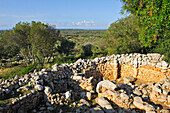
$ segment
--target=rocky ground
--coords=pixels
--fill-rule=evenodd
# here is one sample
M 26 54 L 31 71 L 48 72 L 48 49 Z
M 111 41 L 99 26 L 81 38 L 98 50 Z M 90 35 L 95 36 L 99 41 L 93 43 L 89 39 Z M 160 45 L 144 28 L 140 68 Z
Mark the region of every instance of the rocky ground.
M 52 69 L 48 69 L 36 70 L 32 73 L 27 74 L 20 77 L 16 76 L 16 77 L 12 79 L 4 80 L 0 79 L 0 113 L 65 113 L 170 113 L 170 76 L 166 74 L 166 76 L 163 80 L 156 82 L 147 82 L 130 75 L 122 76 L 118 75 L 111 80 L 103 75 L 98 68 L 98 64 L 105 63 L 108 61 L 113 60 L 113 57 L 107 56 L 108 57 L 97 58 L 93 60 L 88 60 L 80 59 L 74 63 L 68 64 L 55 64 Z M 164 68 L 169 69 L 169 64 L 164 64 L 166 63 L 160 60 L 157 64 L 161 62 Z M 114 57 L 122 59 L 121 55 L 114 56 Z M 141 56 L 136 54 L 133 56 Z M 146 56 L 152 60 L 149 56 L 145 55 Z M 158 57 L 161 58 L 161 56 Z

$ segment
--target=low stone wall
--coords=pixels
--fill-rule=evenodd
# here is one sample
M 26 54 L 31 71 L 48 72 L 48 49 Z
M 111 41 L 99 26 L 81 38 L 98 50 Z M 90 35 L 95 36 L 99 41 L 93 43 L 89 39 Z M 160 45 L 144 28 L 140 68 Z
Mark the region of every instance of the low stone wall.
M 130 54 L 114 55 L 98 58 L 86 60 L 84 59 L 78 59 L 75 63 L 67 64 L 69 63 L 61 64 L 55 64 L 52 69 L 48 69 L 36 70 L 32 73 L 27 74 L 20 77 L 16 76 L 16 77 L 12 79 L 4 80 L 0 79 L 0 100 L 8 99 L 13 98 L 11 103 L 4 106 L 0 105 L 0 113 L 29 112 L 49 111 L 57 108 L 56 104 L 57 105 L 67 105 L 71 102 L 73 102 L 82 98 L 89 99 L 96 97 L 96 87 L 99 82 L 107 79 L 113 82 L 118 83 L 121 78 L 132 77 L 134 81 L 139 80 L 148 82 L 159 83 L 159 85 L 154 87 L 147 87 L 151 89 L 149 90 L 144 88 L 140 91 L 137 91 L 140 89 L 134 89 L 138 86 L 128 82 L 128 85 L 126 85 L 126 80 L 124 85 L 119 84 L 119 86 L 113 85 L 118 88 L 115 94 L 122 93 L 119 97 L 124 98 L 124 96 L 128 98 L 129 102 L 122 102 L 126 105 L 120 105 L 128 108 L 130 106 L 125 106 L 132 102 L 131 100 L 137 99 L 130 96 L 136 96 L 136 91 L 141 96 L 143 95 L 138 92 L 143 91 L 144 96 L 151 94 L 152 88 L 156 91 L 155 95 L 151 95 L 152 99 L 158 98 L 159 101 L 161 97 L 166 97 L 163 101 L 169 104 L 169 78 L 161 82 L 164 79 L 170 76 L 170 65 L 162 60 L 163 56 L 155 53 L 153 54 L 141 54 L 133 53 L 135 54 Z M 102 88 L 101 96 L 99 92 L 97 92 L 99 97 L 109 97 L 107 90 L 109 86 L 108 85 L 109 81 Z M 28 92 L 32 90 L 33 92 L 18 98 L 19 95 L 13 97 L 13 94 L 23 92 Z M 114 102 L 114 98 L 107 98 Z M 116 104 L 119 105 L 119 101 L 116 100 Z M 104 100 L 103 98 L 99 98 L 98 100 Z M 41 99 L 45 103 L 40 103 Z M 127 93 L 128 97 L 124 95 Z M 162 89 L 158 88 L 162 86 Z M 131 92 L 133 88 L 134 92 Z M 148 90 L 148 92 L 144 91 Z
M 98 64 L 98 68 L 103 76 L 106 78 L 108 78 L 110 80 L 115 80 L 120 77 L 132 76 L 141 80 L 148 82 L 157 82 L 163 80 L 165 77 L 170 76 L 170 68 L 169 64 L 164 61 L 162 61 L 162 56 L 158 54 L 146 54 L 148 55 L 140 54 L 130 54 L 128 55 L 113 55 L 109 57 L 109 60 L 105 60 L 105 62 L 103 63 Z
M 40 101 L 43 99 L 43 95 L 42 92 L 34 91 L 33 92 L 21 97 L 14 100 L 13 101 L 13 102 L 7 105 L 2 109 L 0 109 L 0 112 L 5 113 L 27 113 L 29 110 L 35 108 L 38 104 L 39 106 Z

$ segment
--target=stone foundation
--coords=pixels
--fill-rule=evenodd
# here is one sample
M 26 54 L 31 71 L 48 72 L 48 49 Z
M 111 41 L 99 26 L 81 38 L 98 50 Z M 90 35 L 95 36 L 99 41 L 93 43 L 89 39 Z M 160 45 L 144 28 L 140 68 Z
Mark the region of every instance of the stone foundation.
M 0 109 L 0 112 L 5 113 L 28 113 L 28 111 L 34 108 L 39 105 L 41 100 L 43 99 L 43 95 L 42 92 L 35 91 L 32 93 L 30 93 L 22 97 L 18 98 L 14 100 L 13 101 L 13 102 L 4 107 L 1 111 Z
M 50 69 L 43 69 L 40 71 L 36 70 L 32 73 L 27 74 L 20 77 L 16 76 L 15 78 L 7 80 L 0 80 L 0 100 L 11 99 L 11 102 L 5 105 L 0 105 L 0 113 L 22 113 L 31 112 L 29 113 L 42 112 L 47 111 L 48 112 L 54 109 L 60 112 L 57 105 L 68 105 L 69 103 L 77 101 L 81 99 L 87 106 L 81 111 L 82 108 L 78 109 L 76 105 L 72 112 L 80 112 L 91 111 L 97 109 L 103 110 L 102 106 L 106 106 L 99 101 L 107 102 L 107 107 L 111 108 L 108 101 L 104 99 L 106 98 L 113 102 L 117 105 L 116 112 L 120 112 L 123 110 L 118 107 L 123 107 L 126 113 L 131 113 L 133 108 L 140 110 L 156 111 L 158 109 L 156 105 L 152 105 L 144 101 L 141 99 L 152 98 L 148 101 L 157 100 L 165 103 L 164 105 L 168 106 L 170 99 L 169 93 L 170 85 L 169 87 L 170 79 L 169 81 L 170 71 L 170 65 L 164 61 L 161 60 L 163 56 L 155 53 L 153 54 L 139 54 L 135 53 L 133 54 L 128 54 L 116 55 L 108 56 L 100 58 L 96 58 L 92 60 L 79 59 L 75 63 L 67 64 L 56 64 Z M 97 106 L 91 109 L 91 105 L 85 100 L 95 99 L 97 96 L 102 98 L 96 99 L 101 108 Z M 98 85 L 101 89 L 100 90 L 96 89 L 97 85 L 104 80 L 108 81 L 102 86 Z M 24 96 L 12 96 L 15 94 L 21 93 L 22 90 L 22 93 L 27 92 Z M 137 79 L 142 82 L 141 86 L 133 82 Z M 147 104 L 142 109 L 138 104 Z M 118 80 L 124 80 L 123 84 Z M 147 85 L 143 83 L 151 82 Z M 108 109 L 104 109 L 105 113 Z M 77 106 L 81 105 L 79 102 Z M 109 80 L 112 81 L 109 84 Z M 128 108 L 132 108 L 128 111 Z
M 134 55 L 136 54 L 133 54 L 129 55 L 125 55 L 121 56 L 115 55 L 110 58 L 110 60 L 108 60 L 104 63 L 97 64 L 100 72 L 103 76 L 104 77 L 110 80 L 115 80 L 120 77 L 132 76 L 143 81 L 150 82 L 157 82 L 163 80 L 165 77 L 170 76 L 170 66 L 165 62 L 158 59 L 162 58 L 158 55 L 156 54 L 150 55 L 152 54 L 146 55 L 140 54 Z M 147 61 L 143 61 L 143 59 L 138 59 L 143 57 L 145 56 L 148 60 Z M 129 56 L 134 56 L 130 58 L 129 57 Z

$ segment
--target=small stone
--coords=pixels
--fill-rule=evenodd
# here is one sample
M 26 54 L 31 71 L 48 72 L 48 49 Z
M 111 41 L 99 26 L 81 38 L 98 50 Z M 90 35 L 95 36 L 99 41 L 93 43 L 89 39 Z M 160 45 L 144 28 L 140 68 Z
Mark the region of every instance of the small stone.
M 154 111 L 146 111 L 146 113 L 157 113 Z
M 118 113 L 125 113 L 125 111 L 121 108 L 119 108 Z
M 167 90 L 163 90 L 163 93 L 166 97 L 168 95 L 168 91 Z
M 45 93 L 45 94 L 49 95 L 52 91 L 50 87 L 46 86 L 44 91 Z
M 115 89 L 117 86 L 113 83 L 108 80 L 103 80 L 105 81 L 102 81 L 98 83 L 96 88 L 96 92 L 99 93 L 101 92 L 102 87 L 104 87 L 109 90 L 115 90 Z
M 0 107 L 0 111 L 4 110 L 3 109 L 3 107 Z
M 43 69 L 40 71 L 45 72 L 46 72 L 46 69 Z
M 46 105 L 47 106 L 51 106 L 51 105 L 47 100 Z
M 148 91 L 147 90 L 143 88 L 142 91 L 144 95 L 148 94 Z
M 92 99 L 92 93 L 90 92 L 86 92 L 87 99 L 90 100 Z
M 83 77 L 81 76 L 72 76 L 72 79 L 75 80 L 80 81 L 78 80 L 83 80 Z
M 89 111 L 91 112 L 89 113 L 104 113 L 104 111 L 98 106 L 93 108 L 92 107 Z
M 137 108 L 141 109 L 145 109 L 145 106 L 144 105 L 141 97 L 136 96 L 135 98 L 134 96 L 134 99 L 133 103 Z
M 170 113 L 170 110 L 166 109 L 163 109 L 159 111 L 162 113 Z
M 158 86 L 153 86 L 153 91 L 159 92 L 161 94 L 162 93 L 162 89 Z
M 92 105 L 87 101 L 85 99 L 81 99 L 80 102 L 81 103 L 84 105 L 88 106 L 89 107 Z
M 43 90 L 43 86 L 42 86 L 38 84 L 35 86 L 36 91 L 37 90 L 42 91 Z
M 142 95 L 142 93 L 138 88 L 134 88 L 136 89 L 132 92 L 135 94 L 139 96 L 140 95 Z
M 114 99 L 118 97 L 119 95 L 120 97 L 120 94 L 116 92 L 114 92 L 110 90 L 108 90 L 107 93 L 113 97 L 111 98 L 115 98 Z
M 129 98 L 128 95 L 124 93 L 121 93 L 120 96 L 123 100 L 127 100 L 128 102 Z
M 51 111 L 55 108 L 52 107 L 47 107 L 47 110 Z
M 133 109 L 131 113 L 136 113 L 135 109 L 134 111 Z
M 169 94 L 167 98 L 168 104 L 170 104 L 170 96 Z
M 84 92 L 83 91 L 80 95 L 81 98 L 85 98 L 86 97 L 86 93 Z
M 123 79 L 125 84 L 126 83 L 133 82 L 137 79 L 131 76 L 127 76 L 129 77 L 124 77 Z
M 35 109 L 31 111 L 34 113 L 37 113 L 37 110 Z
M 46 107 L 40 107 L 40 109 L 38 110 L 42 111 L 46 109 Z
M 92 91 L 93 90 L 93 86 L 91 85 L 90 85 L 86 87 L 87 92 L 88 91 Z
M 155 109 L 152 105 L 148 104 L 146 105 L 145 106 L 145 110 L 148 111 L 154 111 Z
M 102 97 L 97 98 L 95 99 L 96 103 L 98 103 L 103 109 L 106 113 L 114 113 L 115 111 L 112 107 L 110 103 L 104 98 Z
M 163 67 L 168 67 L 169 64 L 164 61 L 161 61 Z
M 165 89 L 170 89 L 170 80 L 167 80 L 167 82 L 166 80 L 162 86 L 163 87 L 167 88 Z
M 67 91 L 65 94 L 66 99 L 71 99 L 71 91 Z

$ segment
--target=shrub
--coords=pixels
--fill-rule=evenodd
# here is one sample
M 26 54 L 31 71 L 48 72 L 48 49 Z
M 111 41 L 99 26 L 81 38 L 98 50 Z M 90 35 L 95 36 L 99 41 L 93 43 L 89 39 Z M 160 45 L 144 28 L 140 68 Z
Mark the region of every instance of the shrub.
M 132 15 L 129 15 L 129 16 L 123 19 L 121 19 L 116 22 L 112 24 L 106 32 L 104 36 L 105 38 L 105 42 L 107 46 L 108 53 L 111 54 L 121 54 L 128 53 L 141 52 L 141 43 L 138 38 L 139 34 L 137 30 L 136 20 L 136 16 Z
M 166 30 L 167 34 L 165 33 L 167 35 L 164 35 L 164 38 L 159 40 L 158 41 L 156 47 L 155 45 L 155 49 L 154 47 L 150 52 L 153 52 L 161 54 L 165 56 L 164 59 L 164 60 L 170 64 L 170 58 L 169 60 L 170 56 L 170 37 L 169 39 L 170 35 L 169 29 L 167 32 Z

